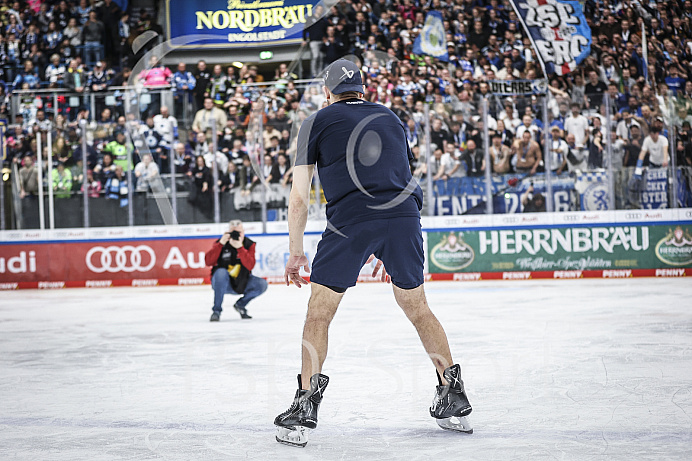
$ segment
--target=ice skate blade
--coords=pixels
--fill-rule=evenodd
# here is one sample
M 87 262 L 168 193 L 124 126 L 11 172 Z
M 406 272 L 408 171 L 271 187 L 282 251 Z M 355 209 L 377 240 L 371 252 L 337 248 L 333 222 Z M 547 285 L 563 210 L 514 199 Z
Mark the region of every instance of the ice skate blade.
M 301 447 L 301 448 L 306 446 L 308 442 L 308 437 L 309 429 L 302 426 L 295 426 L 285 427 L 277 426 L 276 441 L 280 443 L 292 446 Z
M 469 434 L 473 434 L 473 429 L 468 419 L 465 415 L 464 417 L 453 417 L 440 419 L 436 419 L 437 424 L 443 429 L 455 431 L 464 433 Z

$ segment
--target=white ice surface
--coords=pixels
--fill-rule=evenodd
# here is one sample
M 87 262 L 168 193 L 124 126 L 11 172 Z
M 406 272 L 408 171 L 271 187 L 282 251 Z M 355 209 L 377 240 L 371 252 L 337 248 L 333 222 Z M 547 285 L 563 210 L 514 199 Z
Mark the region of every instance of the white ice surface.
M 440 430 L 427 413 L 437 379 L 413 328 L 394 304 L 390 289 L 384 284 L 362 284 L 348 291 L 330 331 L 330 352 L 323 372 L 331 377 L 320 412 L 319 425 L 305 450 L 275 443 L 273 417 L 287 408 L 294 394 L 299 366 L 300 338 L 309 288 L 273 286 L 247 308 L 255 319 L 243 322 L 232 309 L 233 297 L 228 296 L 221 323 L 210 323 L 211 287 L 82 289 L 0 292 L 0 460 L 140 460 L 293 459 L 346 460 L 421 459 L 499 460 L 520 459 L 597 460 L 692 459 L 692 283 L 686 278 L 505 282 L 440 282 L 426 284 L 430 304 L 447 331 L 455 358 L 460 362 L 473 409 L 473 436 Z

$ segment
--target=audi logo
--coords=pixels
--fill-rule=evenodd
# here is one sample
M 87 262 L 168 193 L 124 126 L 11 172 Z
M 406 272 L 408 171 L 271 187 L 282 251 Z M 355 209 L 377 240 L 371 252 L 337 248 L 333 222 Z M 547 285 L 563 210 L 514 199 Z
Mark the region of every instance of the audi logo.
M 580 219 L 576 216 L 570 215 L 563 215 L 563 220 L 566 222 L 576 222 Z
M 626 213 L 626 219 L 641 219 L 641 214 L 639 213 Z
M 135 271 L 144 272 L 151 270 L 154 266 L 156 261 L 156 257 L 154 251 L 149 247 L 145 245 L 133 246 L 127 245 L 122 247 L 111 246 L 107 247 L 94 247 L 89 250 L 86 256 L 86 266 L 93 272 L 98 273 L 111 272 L 109 273 L 124 272 L 130 273 Z M 149 262 L 144 266 L 142 266 L 144 253 L 149 254 Z M 94 263 L 93 259 L 95 254 L 100 254 Z

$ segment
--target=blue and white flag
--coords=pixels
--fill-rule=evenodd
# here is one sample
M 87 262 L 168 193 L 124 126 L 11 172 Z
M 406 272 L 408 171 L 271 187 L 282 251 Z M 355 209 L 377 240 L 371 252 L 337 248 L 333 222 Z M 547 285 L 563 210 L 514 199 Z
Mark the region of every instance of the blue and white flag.
M 592 37 L 590 28 L 586 22 L 582 5 L 579 1 L 547 0 L 510 0 L 531 39 L 545 66 L 546 74 L 556 73 L 563 76 L 574 70 L 591 52 Z
M 444 27 L 442 14 L 436 11 L 432 11 L 427 14 L 423 28 L 419 35 L 416 39 L 413 46 L 413 53 L 419 55 L 426 54 L 443 61 L 449 61 L 446 43 L 446 33 Z
M 645 188 L 640 193 L 639 201 L 642 209 L 653 209 L 668 208 L 668 168 L 648 168 L 644 176 L 645 182 Z
M 607 178 L 607 172 L 603 171 L 596 171 L 592 172 L 584 172 L 577 173 L 575 184 L 575 190 L 579 193 L 581 206 L 581 211 L 604 211 L 609 209 L 609 196 Z

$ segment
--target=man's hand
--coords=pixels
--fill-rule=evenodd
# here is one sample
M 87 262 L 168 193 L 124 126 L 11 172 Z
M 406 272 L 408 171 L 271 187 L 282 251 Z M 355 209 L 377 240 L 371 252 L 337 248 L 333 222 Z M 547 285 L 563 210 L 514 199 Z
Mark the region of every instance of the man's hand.
M 309 262 L 306 256 L 304 255 L 291 255 L 286 263 L 285 272 L 285 280 L 288 287 L 292 281 L 299 289 L 303 285 L 309 284 L 309 281 L 305 280 L 300 274 L 300 268 L 303 267 L 306 273 L 310 273 Z
M 240 239 L 236 240 L 234 239 L 230 239 L 229 243 L 233 248 L 238 249 L 241 247 L 242 247 L 242 242 Z M 230 235 L 229 236 L 230 238 Z
M 391 277 L 387 273 L 382 261 L 378 259 L 372 273 L 372 277 L 376 278 L 381 267 L 382 271 L 380 279 L 382 282 L 391 283 Z M 373 255 L 371 255 L 366 262 L 367 265 L 377 258 Z
M 223 234 L 219 241 L 219 242 L 222 246 L 229 242 L 230 238 L 230 234 L 231 233 L 227 232 Z

